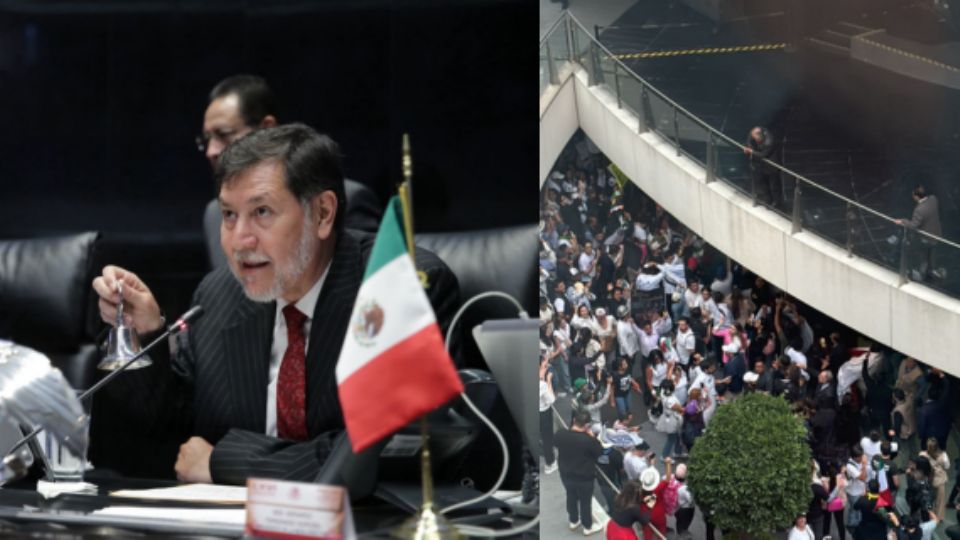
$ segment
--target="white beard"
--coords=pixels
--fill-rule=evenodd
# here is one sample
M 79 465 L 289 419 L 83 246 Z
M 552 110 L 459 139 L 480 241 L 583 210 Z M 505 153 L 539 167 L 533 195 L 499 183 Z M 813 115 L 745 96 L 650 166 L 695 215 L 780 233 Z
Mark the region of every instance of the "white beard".
M 294 284 L 301 277 L 315 254 L 314 242 L 315 238 L 312 237 L 313 221 L 310 217 L 310 205 L 303 205 L 304 215 L 303 225 L 295 255 L 289 263 L 283 266 L 277 264 L 273 281 L 269 287 L 261 293 L 254 293 L 243 287 L 244 294 L 252 301 L 262 303 L 268 303 L 276 300 L 282 296 L 283 292 Z M 244 252 L 234 252 L 234 259 L 241 259 L 245 256 Z M 243 280 L 234 269 L 234 276 L 243 286 Z

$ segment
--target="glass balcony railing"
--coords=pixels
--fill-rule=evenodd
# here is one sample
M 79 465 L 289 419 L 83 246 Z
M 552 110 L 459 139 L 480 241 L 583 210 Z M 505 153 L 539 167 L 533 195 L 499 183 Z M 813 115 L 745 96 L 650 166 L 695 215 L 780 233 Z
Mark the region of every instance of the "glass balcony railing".
M 771 172 L 771 196 L 761 187 L 759 194 L 748 158 L 744 154 L 744 145 L 707 124 L 652 86 L 620 61 L 568 12 L 564 12 L 540 41 L 540 84 L 541 94 L 551 85 L 559 84 L 559 73 L 567 62 L 577 63 L 587 71 L 589 86 L 603 86 L 617 98 L 617 105 L 634 113 L 638 118 L 637 132 L 653 131 L 672 143 L 679 155 L 684 155 L 705 167 L 707 181 L 721 181 L 734 187 L 757 203 L 765 205 L 792 222 L 793 232 L 809 231 L 845 249 L 849 257 L 857 256 L 898 272 L 901 283 L 916 281 L 955 297 L 960 297 L 960 272 L 952 271 L 960 268 L 960 244 L 910 228 L 907 224 L 845 197 L 773 162 L 763 161 Z

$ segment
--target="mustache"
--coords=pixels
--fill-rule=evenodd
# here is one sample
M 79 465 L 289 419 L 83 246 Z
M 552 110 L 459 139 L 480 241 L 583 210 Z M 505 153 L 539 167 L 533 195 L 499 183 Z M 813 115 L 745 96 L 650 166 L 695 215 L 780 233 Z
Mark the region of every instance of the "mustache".
M 252 250 L 244 250 L 240 251 L 233 251 L 233 260 L 238 263 L 257 264 L 259 263 L 270 262 L 270 258 L 264 254 L 262 254 Z

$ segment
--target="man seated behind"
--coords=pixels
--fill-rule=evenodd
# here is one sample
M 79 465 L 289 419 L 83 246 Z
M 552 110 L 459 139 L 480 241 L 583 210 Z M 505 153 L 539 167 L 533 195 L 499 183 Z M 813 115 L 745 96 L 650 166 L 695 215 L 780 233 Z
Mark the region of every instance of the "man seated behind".
M 105 388 L 109 399 L 139 421 L 129 429 L 148 433 L 172 431 L 190 436 L 180 448 L 175 467 L 178 479 L 188 482 L 243 483 L 249 475 L 312 481 L 331 450 L 332 440 L 345 428 L 338 399 L 335 369 L 373 239 L 361 240 L 343 228 L 344 191 L 339 149 L 335 142 L 300 123 L 258 130 L 231 144 L 221 155 L 216 176 L 222 213 L 221 246 L 230 264 L 207 275 L 195 292 L 193 302 L 203 306 L 206 314 L 179 336 L 175 352 L 155 352 L 153 366 L 124 374 Z M 109 265 L 93 283 L 103 320 L 113 324 L 117 310 L 117 280 L 124 281 L 124 311 L 129 323 L 142 335 L 161 331 L 165 322 L 150 289 L 134 273 Z M 417 265 L 428 274 L 428 295 L 442 325 L 459 301 L 455 276 L 433 254 L 417 249 Z
M 196 140 L 198 149 L 203 152 L 215 173 L 220 154 L 233 142 L 254 131 L 279 125 L 278 103 L 274 93 L 265 80 L 259 76 L 243 74 L 228 77 L 217 83 L 210 93 L 207 107 L 204 113 L 202 133 Z M 344 224 L 347 229 L 376 232 L 381 216 L 381 207 L 376 195 L 371 189 L 357 181 L 344 179 L 344 196 L 338 212 L 343 215 Z M 205 217 L 206 230 L 212 237 L 207 240 L 212 266 L 225 266 L 226 261 L 215 248 L 219 240 L 216 236 L 220 223 L 218 200 L 210 200 Z

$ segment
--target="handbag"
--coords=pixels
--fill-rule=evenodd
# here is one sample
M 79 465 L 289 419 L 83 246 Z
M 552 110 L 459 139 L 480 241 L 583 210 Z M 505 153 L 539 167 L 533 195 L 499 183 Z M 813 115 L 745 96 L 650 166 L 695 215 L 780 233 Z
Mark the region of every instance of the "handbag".
M 656 430 L 660 432 L 670 434 L 677 433 L 679 430 L 681 421 L 675 411 L 669 410 L 665 410 L 659 417 L 656 423 Z
M 830 500 L 827 504 L 826 510 L 829 512 L 836 512 L 844 509 L 844 501 L 841 497 L 837 497 Z

